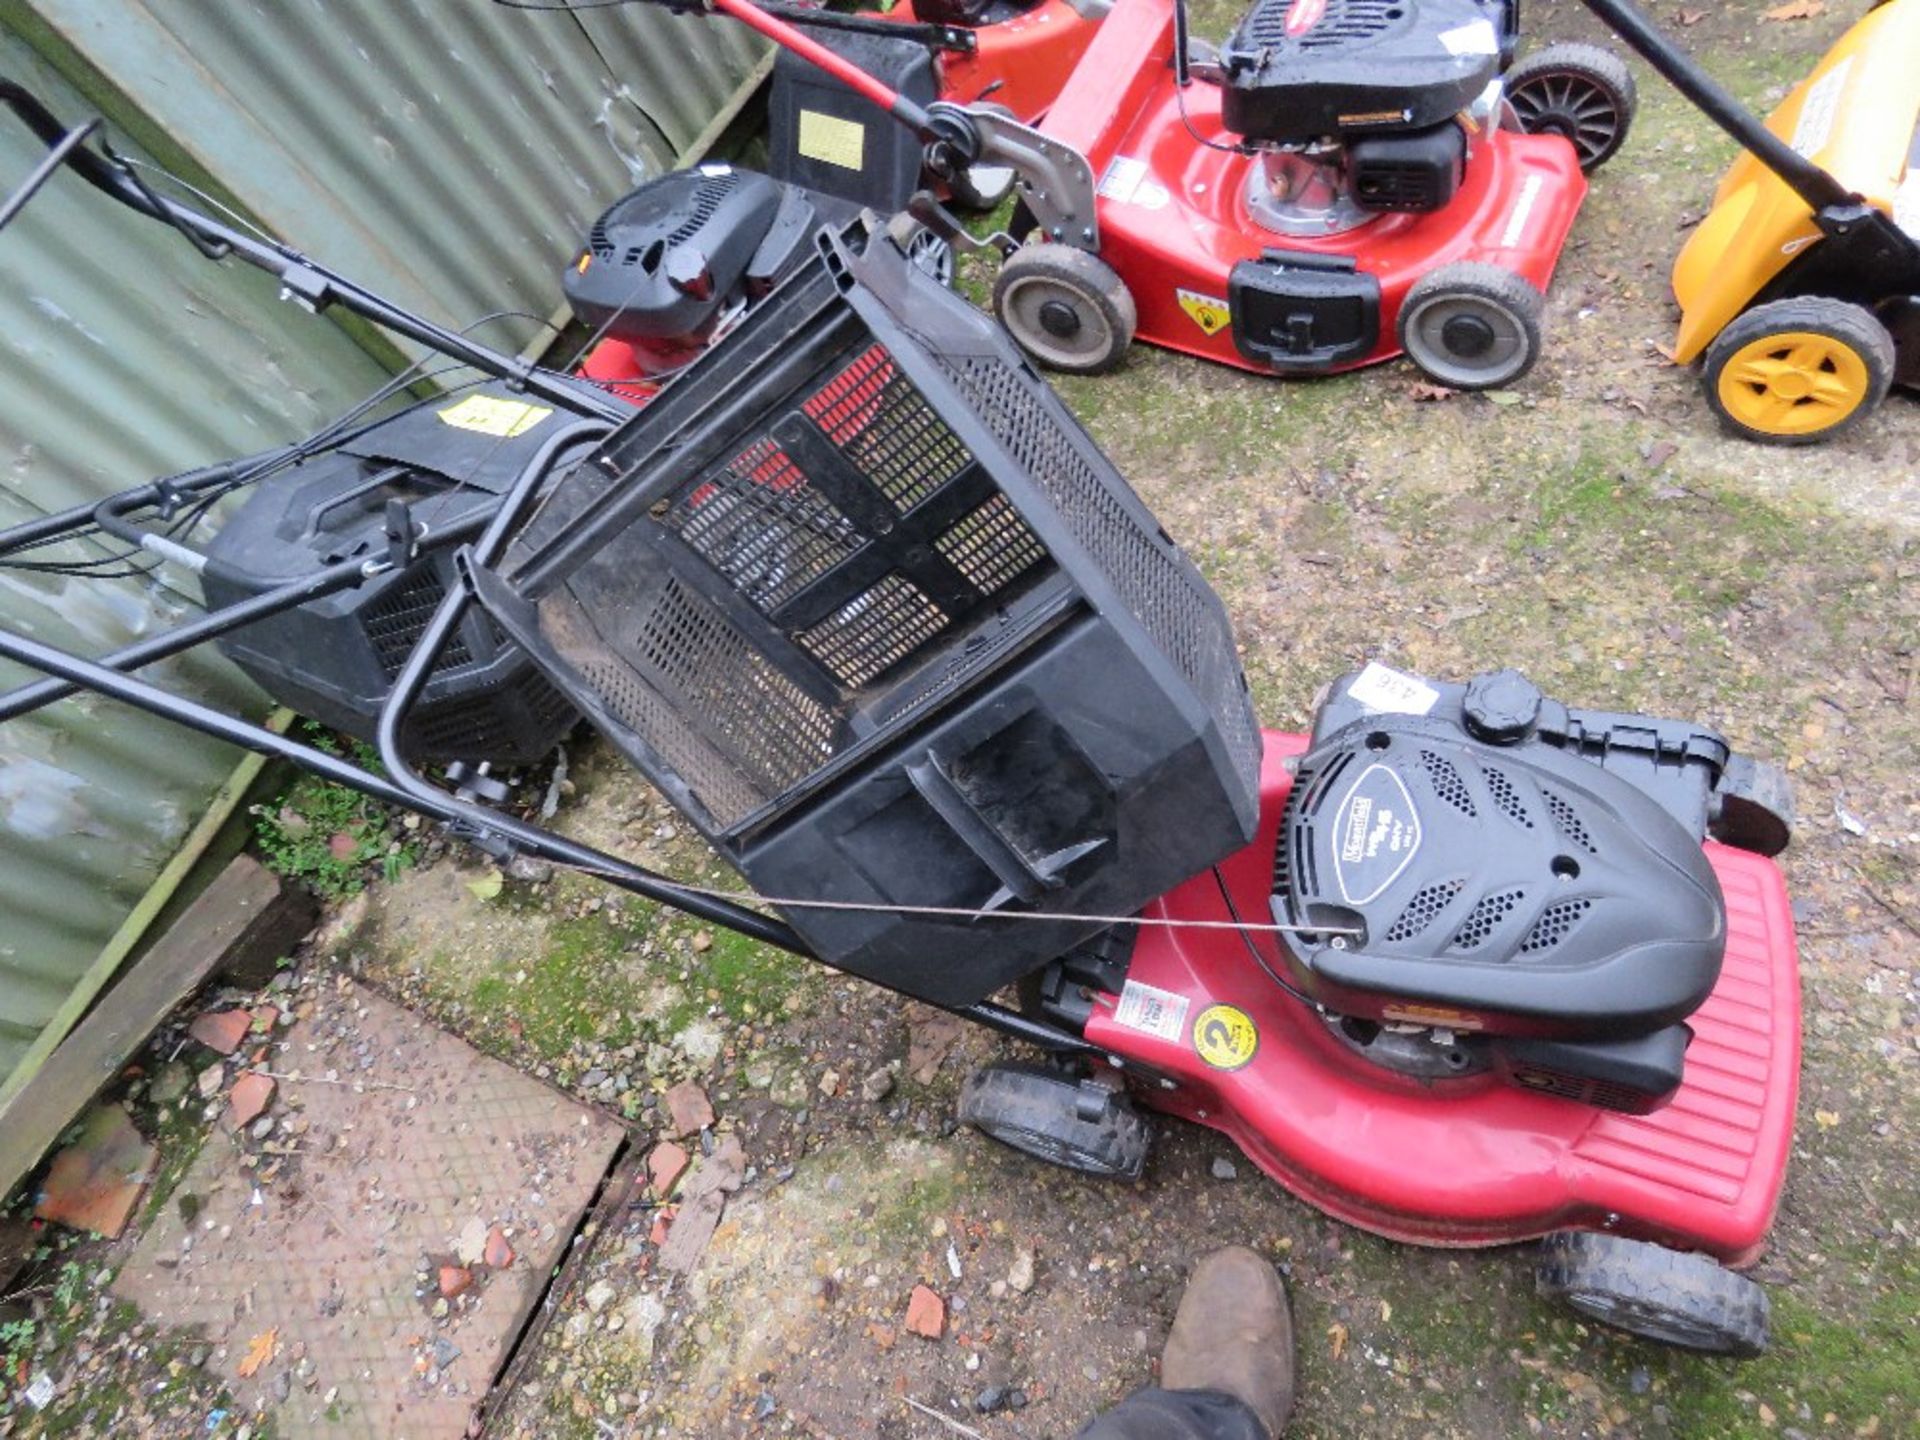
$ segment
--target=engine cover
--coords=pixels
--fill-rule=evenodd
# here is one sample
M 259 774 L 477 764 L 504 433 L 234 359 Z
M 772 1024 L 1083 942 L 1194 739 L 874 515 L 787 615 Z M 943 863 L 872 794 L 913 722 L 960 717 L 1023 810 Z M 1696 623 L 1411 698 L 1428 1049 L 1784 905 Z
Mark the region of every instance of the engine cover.
M 761 174 L 724 165 L 709 165 L 656 178 L 614 204 L 592 225 L 586 246 L 563 276 L 563 289 L 573 313 L 611 338 L 658 352 L 692 351 L 709 342 L 721 321 L 748 300 L 758 298 L 809 254 L 806 243 L 817 223 L 815 208 L 806 193 Z
M 1466 109 L 1498 75 L 1510 10 L 1503 0 L 1258 0 L 1221 52 L 1228 76 L 1222 99 L 1222 119 L 1229 130 L 1255 141 L 1287 143 L 1360 133 L 1430 129 Z
M 1302 987 L 1340 1014 L 1496 1035 L 1612 1039 L 1646 1035 L 1681 1021 L 1704 1001 L 1718 978 L 1725 942 L 1725 906 L 1696 829 L 1634 777 L 1634 765 L 1612 768 L 1604 743 L 1589 751 L 1539 727 L 1539 693 L 1510 672 L 1491 678 L 1493 724 L 1487 706 L 1450 709 L 1439 689 L 1426 713 L 1363 713 L 1325 734 L 1303 758 L 1280 834 L 1272 909 L 1278 923 L 1358 932 L 1284 936 Z M 1665 765 L 1705 794 L 1717 778 L 1710 749 L 1697 749 L 1694 758 L 1670 750 Z M 1500 708 L 1501 694 L 1532 696 L 1531 714 Z M 1352 712 L 1350 680 L 1330 708 Z

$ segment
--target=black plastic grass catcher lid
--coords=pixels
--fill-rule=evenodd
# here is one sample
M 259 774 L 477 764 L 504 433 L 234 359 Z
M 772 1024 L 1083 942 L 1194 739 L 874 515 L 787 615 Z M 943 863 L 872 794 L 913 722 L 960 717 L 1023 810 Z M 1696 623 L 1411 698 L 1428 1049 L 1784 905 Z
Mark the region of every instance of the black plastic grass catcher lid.
M 658 785 L 765 895 L 871 902 L 1124 913 L 1245 843 L 1255 822 L 1260 743 L 1230 630 L 1218 598 L 997 324 L 912 265 L 892 239 L 859 226 L 819 237 L 819 253 L 553 490 L 495 572 L 474 576 L 480 601 L 622 752 Z M 1000 926 L 986 962 L 978 929 L 870 915 L 790 915 L 821 955 L 915 993 L 950 999 L 1035 968 L 1090 932 L 1084 924 Z M 928 930 L 951 930 L 951 955 Z

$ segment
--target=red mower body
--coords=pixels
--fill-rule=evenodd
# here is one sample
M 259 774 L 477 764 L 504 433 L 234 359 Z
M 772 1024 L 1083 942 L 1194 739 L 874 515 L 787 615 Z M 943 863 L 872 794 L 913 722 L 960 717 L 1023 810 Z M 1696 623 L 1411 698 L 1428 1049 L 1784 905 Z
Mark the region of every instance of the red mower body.
M 1330 370 L 1352 369 L 1400 355 L 1396 328 L 1402 303 L 1415 281 L 1444 265 L 1467 260 L 1502 266 L 1546 290 L 1588 187 L 1571 144 L 1558 136 L 1499 130 L 1469 134 L 1469 153 L 1459 190 L 1444 207 L 1424 214 L 1385 213 L 1360 228 L 1331 236 L 1282 235 L 1255 223 L 1245 197 L 1259 157 L 1210 147 L 1238 142 L 1221 124 L 1219 88 L 1196 81 L 1182 90 L 1173 79 L 1174 21 L 1168 0 L 1119 0 L 1046 117 L 1043 131 L 1083 153 L 1098 182 L 1099 254 L 1127 284 L 1137 309 L 1139 340 L 1263 374 L 1274 367 L 1240 352 L 1230 318 L 1228 277 L 1235 264 L 1274 249 L 1351 258 L 1380 285 L 1378 339 L 1368 354 Z
M 1004 106 L 1025 123 L 1035 123 L 1045 115 L 1086 52 L 1101 22 L 1099 14 L 1086 15 L 1066 0 L 1042 0 L 1038 5 L 1015 16 L 971 27 L 976 47 L 972 54 L 942 52 L 937 58 L 940 98 L 960 104 L 988 102 Z M 912 4 L 897 5 L 882 18 L 914 23 L 921 19 Z
M 1426 1084 L 1383 1071 L 1350 1051 L 1319 1016 L 1281 990 L 1256 964 L 1241 935 L 1231 930 L 1142 929 L 1127 979 L 1186 1001 L 1177 1027 L 1164 1018 L 1179 1002 L 1161 1002 L 1159 1035 L 1117 1021 L 1121 996 L 1099 994 L 1086 1034 L 1095 1044 L 1179 1082 L 1176 1090 L 1139 1087 L 1147 1103 L 1222 1131 L 1279 1184 L 1335 1218 L 1396 1240 L 1426 1245 L 1468 1247 L 1522 1241 L 1563 1229 L 1603 1230 L 1745 1265 L 1756 1260 L 1774 1215 L 1790 1150 L 1800 1059 L 1797 947 L 1782 875 L 1771 860 L 1710 842 L 1706 848 L 1727 900 L 1728 940 L 1720 981 L 1694 1016 L 1683 1083 L 1669 1104 L 1649 1115 L 1629 1115 L 1522 1090 L 1489 1074 Z M 1242 921 L 1266 921 L 1279 822 L 1292 778 L 1284 762 L 1306 750 L 1306 736 L 1268 733 L 1261 784 L 1261 824 L 1254 842 L 1219 867 Z M 1216 1069 L 1199 1055 L 1194 1031 L 1220 1003 L 1242 1012 L 1258 1034 L 1250 1058 L 1233 1070 Z M 1146 914 L 1231 921 L 1212 872 L 1171 891 Z M 1272 935 L 1246 936 L 1284 974 Z

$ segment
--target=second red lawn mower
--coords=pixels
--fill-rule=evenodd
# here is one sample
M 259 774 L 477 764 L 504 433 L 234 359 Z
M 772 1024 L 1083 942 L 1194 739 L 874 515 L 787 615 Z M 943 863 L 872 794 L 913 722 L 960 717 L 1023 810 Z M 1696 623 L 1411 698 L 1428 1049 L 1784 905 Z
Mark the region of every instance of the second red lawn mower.
M 1544 293 L 1586 191 L 1584 174 L 1618 151 L 1634 117 L 1634 83 L 1620 60 L 1590 45 L 1556 45 L 1517 63 L 1517 7 L 1504 0 L 1259 0 L 1219 50 L 1188 40 L 1184 2 L 1119 0 L 1038 129 L 949 101 L 923 106 L 740 0 L 713 0 L 713 7 L 769 34 L 907 124 L 929 144 L 935 168 L 951 174 L 1001 164 L 1017 173 L 1019 201 L 1011 231 L 990 241 L 1006 257 L 994 289 L 994 311 L 1025 350 L 1049 369 L 1092 375 L 1119 365 L 1134 338 L 1260 373 L 1323 375 L 1408 354 L 1433 381 L 1460 390 L 1512 385 L 1538 358 Z M 923 199 L 915 212 L 961 246 L 978 244 Z

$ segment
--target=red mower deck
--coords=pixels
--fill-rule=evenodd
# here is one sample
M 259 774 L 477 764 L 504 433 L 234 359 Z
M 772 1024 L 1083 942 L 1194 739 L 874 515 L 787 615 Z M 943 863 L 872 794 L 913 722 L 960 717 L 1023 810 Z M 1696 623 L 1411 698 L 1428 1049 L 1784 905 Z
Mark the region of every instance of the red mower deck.
M 1508 268 L 1545 292 L 1588 188 L 1572 147 L 1560 137 L 1503 130 L 1474 134 L 1459 191 L 1445 207 L 1425 214 L 1383 214 L 1360 230 L 1324 237 L 1284 235 L 1261 228 L 1249 215 L 1245 192 L 1259 157 L 1222 148 L 1238 141 L 1221 123 L 1220 88 L 1199 82 L 1180 90 L 1173 79 L 1174 17 L 1167 0 L 1120 0 L 1040 128 L 1085 155 L 1099 183 L 1100 256 L 1126 281 L 1138 313 L 1137 339 L 1197 357 L 1270 375 L 1272 367 L 1239 352 L 1229 322 L 1227 279 L 1233 265 L 1273 249 L 1356 258 L 1358 270 L 1376 275 L 1381 286 L 1378 340 L 1364 358 L 1333 369 L 1349 369 L 1398 357 L 1397 320 L 1407 291 L 1422 276 L 1456 261 L 1482 262 Z
M 1523 1091 L 1490 1075 L 1423 1085 L 1372 1066 L 1349 1051 L 1319 1016 L 1291 998 L 1257 967 L 1240 935 L 1226 930 L 1143 930 L 1127 983 L 1168 993 L 1159 1014 L 1185 1006 L 1177 1033 L 1166 1039 L 1116 1022 L 1117 995 L 1101 995 L 1086 1033 L 1091 1040 L 1179 1082 L 1174 1092 L 1142 1087 L 1143 1100 L 1224 1132 L 1280 1185 L 1341 1220 L 1396 1240 L 1433 1246 L 1470 1247 L 1521 1241 L 1564 1229 L 1601 1229 L 1709 1254 L 1736 1268 L 1756 1261 L 1775 1211 L 1791 1146 L 1800 1057 L 1797 949 L 1782 875 L 1769 859 L 1710 842 L 1706 847 L 1726 896 L 1729 935 L 1721 980 L 1694 1016 L 1683 1084 L 1668 1106 L 1638 1117 Z M 1260 830 L 1254 842 L 1219 867 L 1242 920 L 1265 922 L 1280 817 L 1292 780 L 1285 763 L 1305 750 L 1306 737 L 1268 732 L 1262 778 Z M 1231 1071 L 1212 1068 L 1195 1050 L 1194 1032 L 1214 1004 L 1232 1005 L 1251 1020 L 1259 1038 L 1250 1061 Z M 1230 921 L 1213 873 L 1185 882 L 1146 914 Z M 1279 970 L 1270 936 L 1249 935 Z

